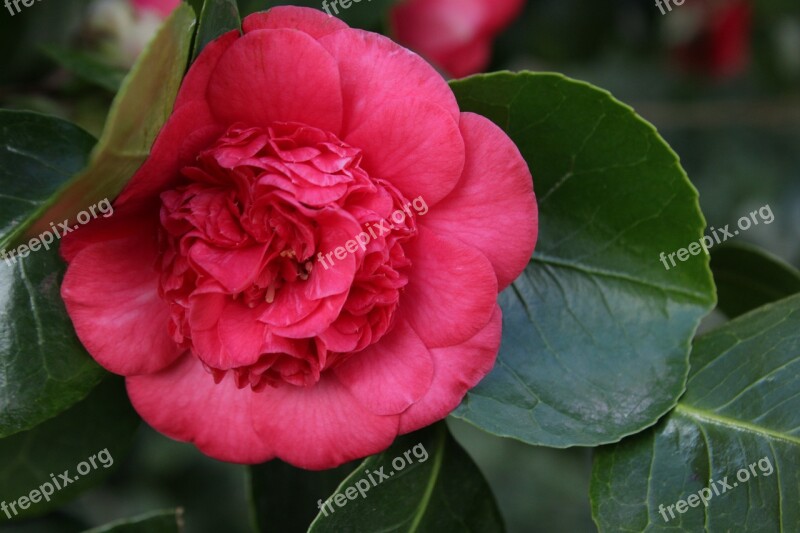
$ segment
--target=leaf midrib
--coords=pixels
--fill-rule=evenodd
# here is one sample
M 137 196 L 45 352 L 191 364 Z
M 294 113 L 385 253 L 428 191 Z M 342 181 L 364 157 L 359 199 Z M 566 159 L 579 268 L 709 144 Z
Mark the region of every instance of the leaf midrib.
M 593 277 L 601 277 L 629 283 L 640 286 L 661 291 L 666 294 L 680 295 L 688 298 L 692 300 L 704 303 L 708 301 L 708 296 L 703 294 L 684 290 L 678 287 L 660 285 L 647 280 L 636 278 L 629 274 L 613 271 L 600 269 L 583 263 L 559 259 L 542 252 L 535 252 L 531 261 L 557 267 L 571 269 Z
M 412 523 L 409 529 L 409 533 L 416 532 L 429 505 L 431 497 L 440 473 L 445 451 L 446 431 L 440 431 L 437 446 L 438 452 L 434 458 L 434 462 L 428 483 L 418 506 Z
M 730 428 L 736 430 L 749 432 L 770 439 L 787 442 L 794 445 L 800 446 L 800 438 L 780 433 L 770 429 L 743 421 L 724 416 L 713 412 L 678 403 L 674 410 L 678 415 L 682 415 L 696 420 Z

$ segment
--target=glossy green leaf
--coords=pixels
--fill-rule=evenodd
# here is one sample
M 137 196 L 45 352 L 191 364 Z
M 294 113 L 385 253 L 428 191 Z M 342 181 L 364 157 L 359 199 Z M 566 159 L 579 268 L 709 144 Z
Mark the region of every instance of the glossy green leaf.
M 195 13 L 201 13 L 204 2 L 204 0 L 182 0 L 186 3 L 191 7 Z M 260 1 L 264 1 L 262 0 L 257 0 Z
M 780 259 L 752 245 L 740 244 L 727 244 L 722 247 L 712 249 L 712 259 L 711 263 L 718 294 L 718 308 L 729 317 L 733 318 L 767 304 L 800 292 L 800 272 Z
M 250 491 L 254 517 L 258 531 L 266 533 L 305 533 L 318 512 L 318 501 L 327 498 L 336 491 L 339 485 L 357 466 L 351 462 L 337 468 L 321 471 L 309 471 L 296 468 L 277 459 L 249 468 Z
M 182 4 L 171 15 L 148 46 L 126 78 L 112 105 L 101 139 L 93 150 L 89 166 L 71 180 L 60 192 L 49 199 L 46 210 L 28 233 L 32 235 L 47 229 L 51 222 L 74 218 L 76 214 L 102 200 L 115 198 L 148 155 L 154 140 L 170 114 L 188 62 L 195 25 L 194 13 L 188 5 Z
M 128 401 L 123 379 L 110 375 L 88 397 L 65 412 L 31 430 L 0 440 L 0 501 L 9 504 L 8 514 L 0 513 L 0 521 L 8 520 L 8 515 L 14 519 L 39 515 L 66 502 L 85 490 L 103 481 L 122 460 L 128 449 L 134 433 L 139 424 L 139 419 Z M 19 501 L 23 497 L 30 501 Z
M 82 130 L 62 120 L 26 112 L 0 111 L 0 230 L 0 438 L 27 430 L 65 410 L 86 396 L 105 373 L 88 355 L 76 337 L 60 296 L 60 284 L 64 265 L 58 257 L 54 235 L 44 249 L 34 244 L 35 251 L 13 248 L 11 244 L 40 213 L 51 196 L 74 174 L 84 167 L 95 139 Z
M 77 338 L 60 296 L 60 284 L 65 268 L 56 249 L 40 250 L 10 266 L 0 261 L 0 438 L 31 428 L 63 411 L 85 397 L 100 381 L 106 373 L 89 356 Z
M 8 251 L 11 243 L 18 239 L 35 219 L 41 215 L 51 197 L 73 176 L 86 166 L 90 152 L 96 141 L 92 136 L 73 124 L 57 118 L 24 111 L 0 110 L 0 192 L 0 250 Z
M 106 525 L 88 530 L 83 533 L 178 533 L 182 532 L 184 528 L 183 519 L 183 511 L 179 509 L 168 511 L 160 511 L 128 519 L 119 520 Z
M 493 496 L 484 478 L 471 459 L 451 436 L 443 422 L 424 430 L 401 437 L 385 452 L 368 458 L 345 480 L 328 500 L 309 529 L 309 533 L 338 532 L 438 532 L 471 530 L 486 533 L 504 531 L 503 524 Z
M 540 209 L 538 246 L 525 273 L 500 297 L 504 313 L 503 344 L 494 370 L 467 397 L 454 414 L 489 432 L 552 447 L 606 444 L 650 426 L 673 406 L 685 387 L 690 341 L 702 317 L 714 306 L 714 288 L 705 254 L 667 271 L 658 259 L 661 252 L 672 252 L 702 237 L 705 222 L 699 208 L 697 194 L 679 164 L 677 156 L 650 125 L 605 91 L 555 74 L 500 73 L 451 82 L 462 110 L 481 113 L 503 128 L 516 143 L 531 168 Z
M 241 30 L 241 22 L 237 5 L 236 0 L 206 0 L 203 4 L 202 10 L 199 20 L 198 29 L 195 38 L 192 57 L 195 59 L 206 45 L 223 34 L 231 30 Z
M 591 492 L 594 518 L 601 531 L 702 531 L 717 532 L 742 531 L 800 531 L 800 345 L 800 295 L 796 295 L 741 316 L 697 340 L 692 355 L 692 369 L 686 393 L 673 411 L 653 429 L 598 451 L 595 458 Z M 693 495 L 705 495 L 706 505 Z

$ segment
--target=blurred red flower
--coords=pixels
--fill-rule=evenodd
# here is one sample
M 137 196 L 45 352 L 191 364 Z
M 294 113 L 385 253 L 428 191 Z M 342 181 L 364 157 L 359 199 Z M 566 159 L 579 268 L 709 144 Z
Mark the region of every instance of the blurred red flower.
M 685 4 L 680 10 L 676 9 L 669 15 L 675 18 L 675 23 L 688 27 L 689 31 L 682 31 L 685 35 L 673 49 L 673 57 L 680 68 L 686 71 L 716 78 L 729 78 L 742 74 L 748 66 L 750 55 L 752 8 L 749 0 L 695 0 L 694 4 Z
M 524 0 L 408 0 L 398 5 L 391 14 L 392 36 L 402 44 L 414 50 L 454 77 L 461 77 L 483 71 L 490 61 L 492 39 L 518 15 L 524 4 Z

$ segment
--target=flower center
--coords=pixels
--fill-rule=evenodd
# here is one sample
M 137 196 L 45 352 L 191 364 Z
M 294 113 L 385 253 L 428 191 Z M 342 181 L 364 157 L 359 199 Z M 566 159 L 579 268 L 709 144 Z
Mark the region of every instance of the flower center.
M 160 294 L 171 306 L 170 332 L 175 341 L 199 357 L 218 380 L 232 370 L 239 384 L 257 390 L 286 383 L 309 386 L 318 381 L 321 373 L 377 341 L 390 330 L 409 266 L 402 245 L 418 233 L 413 215 L 400 222 L 385 223 L 394 211 L 411 205 L 398 190 L 382 180 L 371 177 L 362 166 L 361 152 L 329 133 L 300 124 L 278 122 L 265 129 L 235 125 L 199 156 L 194 164 L 182 169 L 183 183 L 161 195 L 161 227 Z

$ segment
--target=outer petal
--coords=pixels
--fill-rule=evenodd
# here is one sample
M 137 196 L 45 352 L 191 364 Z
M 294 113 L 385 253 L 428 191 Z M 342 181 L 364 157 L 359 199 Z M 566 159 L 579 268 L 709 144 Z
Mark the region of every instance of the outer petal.
M 170 368 L 157 374 L 143 376 L 129 377 L 126 382 L 129 396 L 134 407 L 143 419 L 160 432 L 176 440 L 193 443 L 204 453 L 219 460 L 237 463 L 252 464 L 263 462 L 274 457 L 274 453 L 252 428 L 251 405 L 256 396 L 249 388 L 237 389 L 231 376 L 226 376 L 219 384 L 215 384 L 212 375 L 204 370 L 201 363 L 194 356 L 186 355 Z
M 439 106 L 420 100 L 391 100 L 384 103 L 381 109 L 375 111 L 347 136 L 346 142 L 364 151 L 364 168 L 373 176 L 382 178 L 392 183 L 408 198 L 414 198 L 421 195 L 429 206 L 436 204 L 453 190 L 464 168 L 465 158 L 464 142 L 457 123 L 452 120 L 448 112 Z
M 182 83 L 175 105 L 176 110 L 188 103 L 194 101 L 205 102 L 210 79 L 222 56 L 240 37 L 240 33 L 235 29 L 224 34 L 206 45 L 202 52 L 193 63 Z
M 377 453 L 387 448 L 397 435 L 399 416 L 380 416 L 372 413 L 360 404 L 334 376 L 324 375 L 314 387 L 304 388 L 287 385 L 276 388 L 268 388 L 255 398 L 252 407 L 253 419 L 257 432 L 271 447 L 279 458 L 298 467 L 313 470 L 329 469 L 355 459 Z
M 360 403 L 376 414 L 388 415 L 401 413 L 425 395 L 429 390 L 433 376 L 434 366 L 429 350 L 407 322 L 402 321 L 395 326 L 394 330 L 377 343 L 354 355 L 347 361 L 335 368 L 335 374 Z
M 538 228 L 538 213 L 530 172 L 518 149 L 503 131 L 486 118 L 472 113 L 463 113 L 460 127 L 466 144 L 466 164 L 461 180 L 452 193 L 425 216 L 420 218 L 420 223 L 440 235 L 456 237 L 481 251 L 491 262 L 497 274 L 499 289 L 503 290 L 524 270 L 530 259 L 537 240 Z
M 383 36 L 358 30 L 347 30 L 333 33 L 321 38 L 320 42 L 336 59 L 339 65 L 344 103 L 344 134 L 359 127 L 361 123 L 380 111 L 388 100 L 413 98 L 427 101 L 444 109 L 457 121 L 459 110 L 454 94 L 439 73 L 420 57 Z
M 500 345 L 502 316 L 501 309 L 497 305 L 489 324 L 473 338 L 460 345 L 443 348 L 432 349 L 434 364 L 433 382 L 427 394 L 401 415 L 400 433 L 404 434 L 426 426 L 445 417 L 459 405 L 469 389 L 473 388 L 493 368 Z
M 59 250 L 63 259 L 69 264 L 80 251 L 93 244 L 116 240 L 123 236 L 128 235 L 136 228 L 142 229 L 143 225 L 150 229 L 146 231 L 153 231 L 158 220 L 159 208 L 157 198 L 153 198 L 151 202 L 134 206 L 115 206 L 112 215 L 108 217 L 103 216 L 94 219 L 79 229 L 67 234 L 62 238 Z
M 225 52 L 212 76 L 207 94 L 210 107 L 215 117 L 227 124 L 241 121 L 251 125 L 267 126 L 275 121 L 303 123 L 335 133 L 340 132 L 342 119 L 342 97 L 340 89 L 341 82 L 336 61 L 316 40 L 302 31 L 287 29 L 251 31 L 238 40 Z
M 169 308 L 158 295 L 158 274 L 154 267 L 157 255 L 156 245 L 157 239 L 153 226 L 139 221 L 140 226 L 132 226 L 116 240 L 102 241 L 86 247 L 72 259 L 61 289 L 61 293 L 79 338 L 95 360 L 109 371 L 124 375 L 131 375 L 155 372 L 171 364 L 183 351 L 170 338 L 168 331 Z
M 487 258 L 477 250 L 457 240 L 439 237 L 421 226 L 419 238 L 406 245 L 406 251 L 412 262 L 410 281 L 400 303 L 400 314 L 405 317 L 429 348 L 451 346 L 465 341 L 477 334 L 490 320 L 497 299 L 497 280 L 493 269 Z
M 245 33 L 261 29 L 294 29 L 304 32 L 317 39 L 336 31 L 349 28 L 346 24 L 336 17 L 327 15 L 316 9 L 290 6 L 278 6 L 267 11 L 253 14 L 245 18 L 243 22 L 243 28 Z

